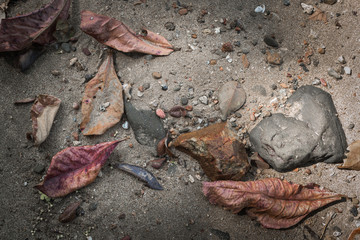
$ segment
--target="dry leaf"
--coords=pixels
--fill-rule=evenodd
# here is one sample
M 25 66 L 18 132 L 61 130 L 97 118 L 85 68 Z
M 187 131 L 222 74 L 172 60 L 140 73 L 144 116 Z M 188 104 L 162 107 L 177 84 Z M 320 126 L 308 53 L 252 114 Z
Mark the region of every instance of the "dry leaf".
M 346 153 L 346 159 L 344 159 L 344 162 L 342 166 L 338 166 L 338 168 L 342 169 L 359 170 L 360 170 L 360 140 L 357 140 L 349 145 L 348 149 L 349 151 L 350 152 Z
M 74 202 L 70 204 L 66 207 L 64 211 L 59 217 L 59 221 L 63 223 L 66 223 L 71 221 L 75 219 L 77 215 L 77 210 L 81 203 L 81 201 L 77 201 L 79 202 Z
M 105 163 L 111 153 L 121 140 L 102 143 L 92 146 L 69 147 L 59 152 L 53 157 L 49 168 L 43 182 L 34 187 L 51 198 L 62 197 L 93 182 L 97 176 L 101 168 Z
M 319 21 L 324 21 L 322 22 L 327 23 L 327 19 L 326 15 L 323 11 L 316 7 L 314 7 L 315 9 L 315 13 L 312 14 L 309 18 L 310 20 Z
M 32 133 L 32 137 L 36 146 L 40 145 L 47 138 L 49 134 L 55 117 L 58 110 L 60 106 L 61 100 L 53 96 L 47 95 L 39 95 L 35 101 L 31 109 L 30 116 L 31 114 L 32 126 L 33 130 Z
M 355 236 L 360 234 L 360 227 L 355 229 L 351 232 L 351 233 L 347 240 L 355 240 Z
M 82 31 L 91 36 L 101 43 L 123 52 L 137 52 L 154 55 L 169 55 L 173 50 L 171 44 L 163 37 L 148 30 L 143 30 L 143 35 L 138 35 L 132 30 L 126 26 L 121 22 L 107 16 L 99 15 L 89 11 L 82 11 L 81 16 L 81 23 L 80 27 Z M 143 39 L 149 41 L 152 45 L 142 40 Z
M 82 115 L 82 121 L 80 125 L 80 128 L 84 135 L 100 135 L 120 121 L 121 118 L 124 111 L 123 97 L 122 90 L 122 86 L 115 72 L 112 53 L 110 51 L 106 59 L 102 64 L 96 76 L 86 84 L 84 95 L 82 101 L 82 105 L 81 109 Z
M 24 104 L 28 103 L 31 103 L 35 101 L 37 99 L 35 98 L 23 98 L 25 99 L 18 100 L 13 103 L 16 105 Z
M 187 113 L 186 109 L 180 106 L 175 106 L 169 110 L 169 114 L 173 117 L 179 118 L 181 117 L 185 117 Z
M 228 82 L 222 86 L 219 92 L 220 110 L 222 115 L 222 119 L 225 120 L 230 112 L 232 112 L 238 110 L 245 103 L 246 99 L 246 94 L 245 92 L 239 83 L 235 81 L 231 81 L 229 82 Z
M 66 20 L 68 17 L 68 12 L 71 1 L 69 0 L 54 0 L 53 2 L 38 10 L 31 13 L 1 20 L 0 33 L 0 52 L 19 51 L 28 47 L 33 43 L 44 45 L 49 43 L 55 39 L 52 35 L 56 27 L 56 23 L 59 19 Z
M 296 224 L 309 214 L 309 213 L 330 203 L 341 199 L 342 195 L 331 192 L 316 185 L 312 185 L 304 186 L 287 182 L 286 180 L 282 180 L 275 178 L 269 178 L 261 180 L 244 182 L 238 181 L 229 181 L 203 182 L 203 192 L 209 199 L 212 204 L 217 204 L 231 210 L 235 214 L 245 209 L 249 216 L 257 219 L 264 227 L 277 229 L 288 228 Z

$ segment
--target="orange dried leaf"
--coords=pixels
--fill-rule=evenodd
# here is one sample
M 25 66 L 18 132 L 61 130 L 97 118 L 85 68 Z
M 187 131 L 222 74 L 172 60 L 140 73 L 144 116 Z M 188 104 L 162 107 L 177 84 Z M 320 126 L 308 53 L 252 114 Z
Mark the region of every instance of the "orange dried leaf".
M 212 204 L 217 204 L 237 213 L 245 209 L 249 216 L 257 219 L 264 227 L 277 229 L 288 228 L 296 224 L 309 214 L 309 213 L 330 203 L 341 199 L 342 195 L 331 192 L 325 189 L 322 189 L 316 185 L 306 186 L 290 183 L 285 180 L 281 180 L 276 178 L 269 178 L 261 180 L 244 182 L 240 181 L 227 181 L 203 182 L 203 192 L 209 199 Z
M 100 68 L 96 76 L 86 84 L 84 95 L 82 101 L 82 105 L 81 109 L 82 115 L 82 120 L 80 127 L 84 135 L 100 135 L 120 121 L 124 110 L 122 88 L 122 86 L 116 74 L 113 61 L 113 56 L 110 52 Z
M 91 146 L 71 147 L 65 149 L 56 154 L 52 159 L 50 166 L 43 181 L 35 187 L 37 189 L 52 198 L 65 196 L 70 193 L 87 185 L 94 181 L 100 171 L 101 168 L 105 163 L 111 153 L 121 140 L 116 140 L 118 141 L 106 142 Z
M 310 20 L 319 21 L 324 21 L 322 22 L 327 23 L 327 18 L 325 12 L 324 12 L 318 8 L 317 7 L 313 7 L 315 8 L 315 13 L 312 14 L 309 18 Z
M 348 240 L 355 240 L 355 236 L 360 234 L 360 227 L 358 228 L 357 228 L 353 230 L 348 238 Z
M 138 35 L 132 30 L 119 21 L 115 19 L 105 16 L 96 14 L 90 11 L 82 11 L 81 16 L 81 23 L 80 27 L 82 31 L 91 36 L 101 43 L 123 52 L 137 52 L 154 55 L 169 55 L 173 50 L 171 44 L 163 37 L 148 30 L 143 30 L 143 35 Z M 142 39 L 149 41 L 151 44 L 144 41 Z
M 349 145 L 348 150 L 349 148 L 349 152 L 346 155 L 347 158 L 345 159 L 343 165 L 338 167 L 338 168 L 343 169 L 360 170 L 360 140 L 358 140 Z

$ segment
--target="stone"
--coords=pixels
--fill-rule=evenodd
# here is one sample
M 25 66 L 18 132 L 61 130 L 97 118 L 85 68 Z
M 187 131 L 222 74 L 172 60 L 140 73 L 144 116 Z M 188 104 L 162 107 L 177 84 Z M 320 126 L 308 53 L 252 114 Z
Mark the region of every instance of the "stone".
M 345 74 L 350 75 L 351 75 L 352 71 L 350 67 L 346 66 L 345 68 L 344 66 L 344 70 Z
M 164 26 L 165 26 L 166 29 L 170 31 L 174 31 L 175 29 L 175 24 L 172 22 L 166 22 Z
M 350 123 L 347 128 L 347 129 L 352 130 L 355 126 L 355 124 L 354 123 Z
M 303 8 L 303 12 L 308 14 L 311 15 L 314 11 L 314 7 L 312 5 L 304 4 L 306 3 L 301 3 L 301 7 Z
M 203 96 L 199 97 L 199 101 L 203 104 L 206 105 L 208 104 L 208 100 L 207 96 Z
M 136 140 L 142 145 L 155 146 L 157 142 L 164 138 L 166 134 L 163 126 L 161 120 L 157 116 L 154 111 L 152 111 L 149 107 L 141 105 L 141 102 L 133 101 L 124 101 L 125 110 L 128 121 L 134 133 Z M 143 107 L 136 108 L 137 103 Z
M 183 105 L 187 105 L 188 103 L 188 99 L 185 97 L 181 97 L 181 104 Z
M 345 58 L 342 56 L 340 56 L 337 60 L 339 63 L 344 64 L 346 63 Z
M 336 110 L 330 94 L 314 86 L 302 86 L 286 101 L 289 106 L 287 117 L 281 113 L 274 114 L 270 117 L 263 119 L 250 133 L 250 140 L 255 151 L 275 169 L 279 171 L 288 171 L 298 167 L 301 167 L 318 162 L 335 163 L 342 161 L 347 145 L 345 135 L 339 119 L 338 119 Z
M 318 49 L 318 53 L 323 54 L 325 54 L 325 48 L 321 48 L 323 47 L 319 48 Z
M 156 79 L 160 79 L 162 77 L 161 73 L 157 72 L 153 72 L 152 75 L 153 78 Z
M 288 6 L 290 5 L 290 0 L 283 0 L 283 5 Z
M 152 55 L 149 54 L 144 56 L 145 60 L 150 61 L 154 59 L 155 57 Z
M 279 53 L 270 51 L 266 51 L 266 61 L 270 64 L 279 65 L 283 64 L 281 63 L 283 62 L 281 57 Z
M 324 0 L 322 1 L 326 4 L 332 5 L 336 3 L 338 1 L 336 0 Z
M 183 134 L 174 140 L 173 146 L 191 156 L 197 160 L 205 173 L 211 180 L 240 180 L 246 173 L 250 167 L 244 145 L 238 141 L 236 134 L 232 131 L 230 126 L 225 122 L 211 125 L 210 126 L 197 131 Z
M 181 8 L 178 13 L 181 15 L 186 15 L 188 12 L 189 11 L 185 8 Z
M 61 49 L 66 52 L 69 53 L 71 52 L 71 45 L 68 43 L 62 43 L 61 45 Z
M 332 68 L 329 68 L 327 72 L 328 72 L 329 76 L 330 76 L 336 79 L 342 79 L 342 76 Z
M 272 37 L 270 36 L 265 36 L 264 38 L 264 42 L 269 46 L 273 47 L 278 48 L 279 46 L 278 42 Z
M 46 167 L 42 164 L 38 164 L 34 167 L 33 171 L 38 174 L 42 174 L 44 172 L 45 168 Z

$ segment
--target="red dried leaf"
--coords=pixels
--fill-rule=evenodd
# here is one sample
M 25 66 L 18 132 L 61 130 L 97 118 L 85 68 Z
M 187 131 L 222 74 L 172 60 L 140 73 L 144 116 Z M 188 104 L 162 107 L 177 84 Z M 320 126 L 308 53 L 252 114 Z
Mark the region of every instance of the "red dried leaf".
M 285 180 L 281 180 L 276 178 L 270 178 L 261 180 L 244 182 L 238 181 L 229 181 L 203 182 L 203 191 L 211 203 L 221 205 L 235 213 L 239 212 L 245 208 L 248 215 L 257 219 L 264 227 L 277 229 L 288 228 L 296 224 L 309 214 L 309 213 L 330 203 L 341 199 L 342 195 L 331 192 L 325 189 L 321 189 L 316 185 L 306 186 L 290 183 Z
M 55 39 L 51 34 L 55 31 L 57 19 L 67 20 L 68 16 L 68 12 L 71 1 L 69 0 L 54 0 L 53 2 L 40 9 L 28 14 L 18 16 L 11 18 L 1 20 L 0 31 L 0 52 L 15 51 L 19 51 L 30 46 L 33 42 L 42 45 L 47 44 Z
M 187 112 L 186 109 L 180 106 L 176 106 L 174 107 L 169 110 L 169 114 L 173 117 L 179 118 L 182 117 L 186 116 Z
M 106 142 L 91 146 L 71 147 L 65 149 L 56 154 L 52 159 L 51 164 L 43 181 L 34 188 L 36 188 L 48 196 L 53 198 L 58 197 L 62 197 L 93 182 L 98 174 L 101 168 L 105 163 L 111 153 L 121 140 L 116 140 L 118 141 Z
M 77 201 L 79 202 L 74 202 L 70 204 L 66 207 L 64 211 L 59 217 L 59 221 L 63 223 L 66 223 L 71 221 L 75 219 L 77 215 L 76 213 L 79 206 L 80 206 L 81 202 L 82 201 Z
M 80 127 L 84 135 L 100 135 L 120 121 L 121 118 L 124 111 L 123 97 L 122 90 L 122 86 L 116 74 L 114 66 L 112 53 L 110 52 L 100 68 L 96 76 L 86 84 L 84 95 L 82 101 L 81 111 L 82 113 L 82 120 Z
M 106 16 L 96 14 L 90 11 L 82 11 L 81 16 L 81 23 L 80 27 L 82 31 L 91 36 L 101 43 L 123 52 L 137 52 L 155 55 L 169 55 L 173 50 L 171 44 L 163 37 L 148 30 L 144 30 L 145 36 L 138 35 L 132 30 L 126 26 L 121 22 Z M 152 45 L 142 40 L 144 39 L 156 45 Z
M 50 132 L 54 119 L 58 110 L 60 106 L 61 100 L 53 96 L 47 95 L 39 95 L 36 99 L 31 109 L 30 116 L 31 114 L 33 132 L 32 130 L 32 138 L 34 142 L 37 146 L 44 142 L 48 136 Z

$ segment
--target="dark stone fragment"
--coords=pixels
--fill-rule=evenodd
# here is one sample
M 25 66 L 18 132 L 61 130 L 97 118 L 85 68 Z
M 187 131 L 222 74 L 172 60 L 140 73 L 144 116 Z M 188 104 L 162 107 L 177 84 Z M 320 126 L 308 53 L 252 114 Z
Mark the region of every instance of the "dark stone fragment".
M 270 36 L 265 36 L 264 38 L 264 42 L 269 46 L 273 47 L 278 48 L 279 46 L 278 42 L 272 37 Z
M 181 129 L 180 128 L 179 133 L 186 133 L 190 131 L 190 129 L 188 128 L 183 128 L 185 129 Z
M 83 48 L 82 51 L 86 56 L 90 56 L 91 54 L 91 53 L 88 48 Z
M 330 94 L 320 89 L 313 86 L 302 86 L 288 99 L 287 104 L 290 104 L 288 116 L 280 113 L 264 119 L 250 132 L 250 140 L 255 151 L 275 169 L 279 171 L 287 171 L 296 168 L 319 162 L 334 163 L 341 162 L 344 157 L 344 153 L 347 146 L 345 135 L 343 130 Z
M 95 211 L 97 209 L 97 205 L 99 204 L 95 203 L 90 203 L 89 206 L 89 211 Z
M 289 6 L 290 4 L 290 0 L 283 0 L 283 4 L 286 6 Z
M 175 29 L 175 24 L 172 22 L 166 22 L 164 26 L 165 26 L 166 29 L 170 31 L 174 31 Z
M 354 123 L 350 123 L 347 128 L 350 130 L 354 128 L 355 126 L 355 124 Z
M 168 86 L 166 85 L 162 85 L 161 87 L 163 91 L 164 91 L 168 90 Z
M 181 104 L 183 105 L 187 105 L 188 103 L 188 99 L 186 97 L 182 97 L 181 100 Z
M 303 70 L 303 71 L 308 72 L 309 72 L 309 71 L 305 64 L 304 63 L 300 63 L 299 67 L 300 66 L 301 66 Z
M 350 210 L 350 212 L 355 218 L 358 214 L 358 211 L 356 206 L 352 206 Z
M 62 43 L 61 46 L 62 50 L 63 50 L 68 53 L 72 52 L 71 51 L 71 45 L 68 43 Z
M 38 164 L 34 167 L 33 171 L 38 174 L 42 174 L 44 172 L 45 168 L 46 167 L 42 164 Z
M 214 228 L 210 229 L 210 232 L 218 237 L 219 240 L 230 240 L 231 238 L 230 239 L 230 234 L 227 232 L 222 231 L 217 229 L 212 229 Z
M 149 109 L 137 109 L 132 105 L 136 102 L 129 102 L 125 100 L 124 103 L 126 116 L 135 135 L 136 140 L 142 145 L 155 146 L 157 142 L 164 138 L 166 134 L 163 126 L 161 120 L 157 116 L 153 110 Z

